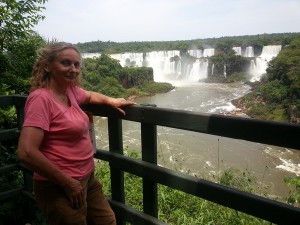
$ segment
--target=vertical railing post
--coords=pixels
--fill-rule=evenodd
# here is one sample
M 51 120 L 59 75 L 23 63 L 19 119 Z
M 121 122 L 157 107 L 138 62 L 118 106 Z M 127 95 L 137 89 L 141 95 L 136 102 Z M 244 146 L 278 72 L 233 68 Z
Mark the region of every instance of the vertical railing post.
M 150 163 L 157 164 L 157 126 L 153 124 L 141 123 L 141 130 L 142 160 Z M 157 187 L 157 183 L 144 178 L 143 181 L 143 208 L 144 212 L 156 218 L 158 218 L 158 204 Z
M 120 154 L 123 154 L 123 149 L 122 128 L 122 120 L 113 118 L 108 118 L 108 122 L 109 144 L 109 151 Z M 110 164 L 111 176 L 111 189 L 112 199 L 119 202 L 124 203 L 125 203 L 124 182 L 124 173 L 121 169 L 115 168 L 113 164 Z M 125 221 L 123 220 L 120 212 L 116 211 L 115 211 L 117 222 L 118 225 L 125 225 Z
M 23 126 L 25 114 L 25 110 L 24 109 L 26 100 L 25 96 L 18 95 L 14 95 L 14 104 L 16 108 L 17 118 L 17 124 L 18 130 L 16 136 L 18 139 L 21 132 Z M 22 172 L 23 174 L 24 190 L 29 193 L 33 194 L 33 174 L 28 170 L 24 170 L 24 168 Z M 33 205 L 29 201 L 25 203 L 26 206 L 24 210 L 26 215 L 30 215 L 34 209 Z
M 18 137 L 22 129 L 23 124 L 24 120 L 24 109 L 26 100 L 25 96 L 17 95 L 15 95 L 13 96 L 14 100 L 14 104 L 16 108 L 17 118 L 18 133 L 15 135 Z M 32 173 L 28 172 L 30 171 L 23 170 L 24 187 L 27 192 L 31 193 L 33 192 L 33 188 Z

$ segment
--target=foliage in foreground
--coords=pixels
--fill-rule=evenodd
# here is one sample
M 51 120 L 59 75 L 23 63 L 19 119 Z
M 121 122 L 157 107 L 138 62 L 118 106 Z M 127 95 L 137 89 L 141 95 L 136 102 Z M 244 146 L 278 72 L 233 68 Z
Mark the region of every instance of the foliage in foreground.
M 211 202 L 174 189 L 162 185 L 158 185 L 158 191 L 159 219 L 171 225 L 212 224 L 242 224 L 240 225 L 247 224 L 270 224 L 270 222 L 245 214 Z M 219 179 L 221 184 L 237 188 L 238 189 L 253 193 L 266 195 L 265 190 L 260 189 L 257 181 L 249 171 L 242 172 L 236 169 L 230 169 L 225 171 L 221 174 Z M 142 180 L 141 178 L 131 174 L 125 173 L 125 186 L 126 204 L 138 210 L 142 211 L 143 207 L 142 200 Z M 100 161 L 96 169 L 96 175 L 103 184 L 105 194 L 110 197 L 110 175 L 108 162 Z M 294 190 L 291 194 L 291 201 L 295 201 L 295 198 L 298 192 L 298 199 L 300 191 L 296 192 Z M 128 152 L 129 157 L 136 158 L 140 156 L 135 152 Z

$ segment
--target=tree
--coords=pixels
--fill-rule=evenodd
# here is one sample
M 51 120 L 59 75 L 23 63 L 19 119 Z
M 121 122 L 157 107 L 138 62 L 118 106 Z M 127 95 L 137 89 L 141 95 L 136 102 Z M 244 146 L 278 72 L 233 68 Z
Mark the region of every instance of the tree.
M 0 70 L 0 87 L 3 86 L 5 92 L 13 94 L 15 93 L 20 94 L 27 94 L 29 87 L 29 77 L 30 77 L 33 65 L 36 59 L 36 50 L 41 47 L 45 45 L 45 41 L 37 34 L 33 34 L 25 39 L 21 39 L 15 42 L 9 49 L 10 50 L 3 53 L 0 52 L 0 68 L 4 68 Z
M 277 57 L 270 61 L 268 69 L 267 68 L 268 77 L 270 81 L 279 80 L 281 81 L 283 85 L 287 87 L 289 91 L 287 96 L 293 101 L 299 101 L 300 95 L 300 89 L 299 91 L 300 83 L 300 38 L 294 40 L 286 47 L 279 53 Z M 300 104 L 298 107 L 300 111 Z
M 0 4 L 0 48 L 1 52 L 6 50 L 17 41 L 26 37 L 33 32 L 31 28 L 32 28 L 41 20 L 45 17 L 39 13 L 44 9 L 43 4 L 48 0 L 2 0 Z
M 28 89 L 28 77 L 30 76 L 31 70 L 35 60 L 35 51 L 45 43 L 41 37 L 32 30 L 33 26 L 45 17 L 39 14 L 44 8 L 42 5 L 48 0 L 2 0 L 0 3 L 0 75 L 0 82 L 1 94 L 14 94 L 12 93 L 24 94 Z

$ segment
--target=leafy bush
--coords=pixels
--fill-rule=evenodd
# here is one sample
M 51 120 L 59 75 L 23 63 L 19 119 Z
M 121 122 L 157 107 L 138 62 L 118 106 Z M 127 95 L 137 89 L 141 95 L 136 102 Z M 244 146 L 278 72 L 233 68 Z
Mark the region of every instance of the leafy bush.
M 283 100 L 285 100 L 287 97 L 288 92 L 287 87 L 283 85 L 281 81 L 277 80 L 275 80 L 267 83 L 258 89 L 257 91 L 261 93 L 266 101 L 277 103 L 281 104 Z
M 146 82 L 139 86 L 138 87 L 140 90 L 151 95 L 158 93 L 164 93 L 169 91 L 173 89 L 174 88 L 171 84 L 162 82 L 158 82 L 148 81 L 150 82 Z
M 288 177 L 286 177 L 284 181 L 288 186 L 294 188 L 290 190 L 289 191 L 289 196 L 287 198 L 287 202 L 292 205 L 299 206 L 300 206 L 300 176 L 298 176 L 294 178 Z

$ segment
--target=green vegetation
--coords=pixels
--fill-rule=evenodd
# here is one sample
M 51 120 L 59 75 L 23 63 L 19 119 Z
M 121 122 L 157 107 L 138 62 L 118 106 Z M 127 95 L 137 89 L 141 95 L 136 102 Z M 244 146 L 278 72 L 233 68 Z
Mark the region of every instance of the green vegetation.
M 282 122 L 286 121 L 294 123 L 300 123 L 299 115 L 300 109 L 300 38 L 295 38 L 291 43 L 283 48 L 276 58 L 270 61 L 267 69 L 267 73 L 262 82 L 254 85 L 252 92 L 242 97 L 242 98 L 235 102 L 239 107 L 244 108 L 247 114 L 255 118 L 267 120 L 282 121 Z
M 231 49 L 236 46 L 253 46 L 255 55 L 259 55 L 262 51 L 262 47 L 266 45 L 280 45 L 284 46 L 291 42 L 292 39 L 300 35 L 300 33 L 277 33 L 273 34 L 263 34 L 253 35 L 237 36 L 229 37 L 213 38 L 201 39 L 189 40 L 167 41 L 162 41 L 128 42 L 121 43 L 109 41 L 105 42 L 101 41 L 94 41 L 83 43 L 77 43 L 77 47 L 83 52 L 95 53 L 96 52 L 108 54 L 128 52 L 144 52 L 142 53 L 153 51 L 178 50 L 185 52 L 189 49 L 203 49 L 208 46 L 214 48 L 218 51 L 226 51 L 227 49 Z
M 270 224 L 270 222 L 239 212 L 191 195 L 162 185 L 158 185 L 158 195 L 159 219 L 171 225 L 176 225 L 205 224 L 248 224 Z M 266 195 L 267 189 L 265 188 L 260 188 L 256 178 L 248 171 L 243 172 L 236 169 L 229 169 L 220 174 L 219 183 L 242 190 L 260 195 Z M 125 188 L 126 204 L 127 204 L 136 209 L 141 211 L 143 210 L 142 197 L 142 180 L 141 178 L 131 174 L 125 173 Z M 96 169 L 96 177 L 102 182 L 105 194 L 110 197 L 110 182 L 109 163 L 100 161 Z M 140 155 L 136 152 L 125 151 L 125 154 L 130 157 L 136 158 L 140 158 Z
M 35 50 L 40 46 L 45 43 L 43 39 L 32 30 L 32 29 L 38 22 L 44 18 L 40 13 L 44 9 L 43 4 L 47 1 L 43 0 L 31 0 L 23 1 L 5 0 L 0 6 L 1 15 L 0 16 L 0 94 L 12 94 L 16 93 L 21 94 L 27 93 L 29 85 L 28 82 L 28 78 L 31 74 L 32 66 L 35 60 Z
M 82 73 L 83 79 L 83 85 L 86 89 L 96 91 L 114 97 L 123 97 L 127 98 L 131 96 L 137 96 L 152 95 L 156 93 L 161 93 L 169 91 L 174 88 L 171 84 L 167 83 L 162 83 L 154 82 L 153 75 L 153 69 L 148 67 L 122 67 L 117 60 L 113 59 L 106 54 L 102 54 L 100 57 L 84 59 L 84 65 Z
M 289 196 L 287 198 L 287 202 L 292 205 L 300 206 L 300 176 L 294 178 L 286 177 L 285 179 L 285 183 L 291 188 L 289 192 Z
M 29 83 L 28 79 L 30 76 L 33 64 L 35 60 L 35 53 L 36 49 L 45 44 L 44 40 L 32 30 L 33 26 L 37 24 L 40 20 L 44 18 L 40 13 L 44 8 L 42 5 L 47 1 L 41 0 L 29 0 L 25 1 L 5 0 L 0 3 L 0 91 L 0 95 L 17 94 L 24 94 L 28 93 Z M 14 198 L 10 201 L 0 205 L 0 224 L 24 224 L 28 221 L 26 217 L 25 213 L 30 213 L 29 206 L 24 198 Z M 0 144 L 0 167 L 11 163 L 15 163 L 18 159 L 15 153 L 16 145 L 16 141 L 2 141 Z M 0 109 L 0 130 L 12 128 L 16 127 L 16 111 L 14 107 L 6 107 Z M 24 180 L 20 178 L 20 173 L 14 172 L 0 176 L 0 192 L 9 190 L 21 184 Z
M 34 33 L 32 29 L 37 23 L 45 17 L 40 14 L 44 8 L 43 5 L 47 0 L 28 0 L 24 1 L 8 0 L 3 0 L 0 6 L 1 15 L 0 13 L 0 50 L 2 54 L 6 50 L 10 50 L 14 43 L 27 38 Z
M 219 51 L 213 56 L 211 56 L 209 61 L 211 65 L 214 65 L 214 70 L 213 74 L 209 72 L 210 76 L 217 75 L 223 75 L 224 71 L 224 65 L 226 65 L 226 73 L 228 76 L 233 74 L 235 73 L 239 73 L 245 71 L 246 71 L 249 66 L 250 61 L 246 58 L 239 55 L 236 55 L 234 51 L 231 49 L 224 49 L 226 50 Z

